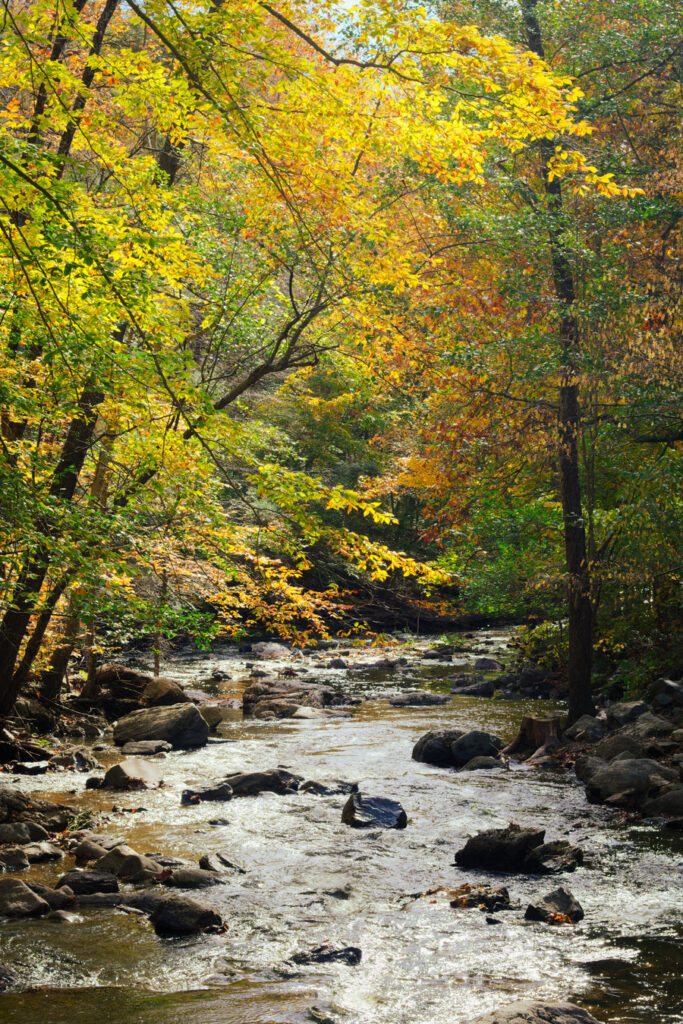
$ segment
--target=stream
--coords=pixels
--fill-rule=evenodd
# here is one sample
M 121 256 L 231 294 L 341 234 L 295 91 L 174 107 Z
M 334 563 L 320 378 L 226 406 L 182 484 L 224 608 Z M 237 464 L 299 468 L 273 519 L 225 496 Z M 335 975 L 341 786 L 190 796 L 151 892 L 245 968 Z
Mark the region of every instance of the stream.
M 572 999 L 609 1024 L 679 1024 L 683 1021 L 682 960 L 683 912 L 682 833 L 642 823 L 623 823 L 616 811 L 588 805 L 581 784 L 563 771 L 521 767 L 459 773 L 411 761 L 412 746 L 427 729 L 446 727 L 483 728 L 511 740 L 523 714 L 549 712 L 563 706 L 549 701 L 506 701 L 457 696 L 443 706 L 392 708 L 386 698 L 417 686 L 447 693 L 460 664 L 483 654 L 510 660 L 506 635 L 490 630 L 477 632 L 450 665 L 421 659 L 434 641 L 400 637 L 388 646 L 355 646 L 346 659 L 350 666 L 404 654 L 410 663 L 398 672 L 368 667 L 350 671 L 323 667 L 338 651 L 293 656 L 292 664 L 309 668 L 308 679 L 338 682 L 345 691 L 367 699 L 347 718 L 305 721 L 244 719 L 237 708 L 205 749 L 170 754 L 163 760 L 165 784 L 162 789 L 122 794 L 85 789 L 85 776 L 70 772 L 15 780 L 38 795 L 109 814 L 109 823 L 94 825 L 95 831 L 119 837 L 140 853 L 164 852 L 196 863 L 201 854 L 221 850 L 245 868 L 247 874 L 226 876 L 227 883 L 192 895 L 216 906 L 228 925 L 227 933 L 172 941 L 158 938 L 145 918 L 109 910 L 80 910 L 71 923 L 36 919 L 0 921 L 0 959 L 15 966 L 31 987 L 0 995 L 0 1019 L 6 1024 L 220 1024 L 456 1024 L 521 998 Z M 210 784 L 232 771 L 278 767 L 324 782 L 339 779 L 359 782 L 362 793 L 398 799 L 409 815 L 405 831 L 356 831 L 340 823 L 345 796 L 273 795 L 181 807 L 181 790 Z M 546 827 L 548 839 L 567 838 L 584 849 L 587 865 L 562 877 L 494 876 L 454 868 L 453 856 L 470 834 L 510 823 Z M 219 686 L 222 696 L 239 696 L 249 678 L 249 654 L 223 653 L 168 662 L 161 671 L 188 686 L 207 688 L 206 679 L 216 669 L 230 677 Z M 477 909 L 452 909 L 445 893 L 410 900 L 410 895 L 469 881 L 507 884 L 514 909 L 496 914 L 496 925 Z M 586 912 L 581 924 L 552 927 L 523 920 L 528 901 L 560 885 L 570 888 Z M 360 965 L 295 966 L 288 958 L 326 942 L 363 949 Z M 73 861 L 35 866 L 21 875 L 52 884 Z M 97 755 L 106 766 L 121 758 L 109 750 Z M 145 812 L 111 814 L 113 805 Z M 284 662 L 258 664 L 275 674 Z

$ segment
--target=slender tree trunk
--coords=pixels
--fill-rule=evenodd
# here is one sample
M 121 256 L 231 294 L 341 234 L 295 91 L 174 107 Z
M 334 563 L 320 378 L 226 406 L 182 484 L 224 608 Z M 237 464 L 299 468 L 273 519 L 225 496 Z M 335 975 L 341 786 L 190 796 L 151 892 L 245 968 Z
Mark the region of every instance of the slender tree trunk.
M 579 331 L 575 310 L 575 288 L 573 272 L 564 241 L 565 228 L 561 185 L 558 179 L 550 180 L 549 165 L 554 152 L 554 143 L 544 142 L 541 147 L 544 186 L 550 218 L 549 243 L 554 288 L 559 308 L 559 334 L 561 365 L 558 424 L 558 459 L 568 585 L 569 656 L 568 661 L 569 696 L 569 725 L 583 714 L 594 712 L 591 684 L 592 652 L 592 613 L 590 589 L 590 570 L 587 552 L 585 523 L 582 508 L 578 441 L 580 425 L 580 411 L 578 381 Z M 526 41 L 529 49 L 544 60 L 545 56 L 536 9 L 537 0 L 522 0 Z
M 32 617 L 37 599 L 50 567 L 51 557 L 51 541 L 59 535 L 60 529 L 59 523 L 47 521 L 41 524 L 42 540 L 33 554 L 29 555 L 17 579 L 9 606 L 0 623 L 0 720 L 6 717 L 11 711 L 19 691 L 18 683 L 14 676 L 15 664 Z M 93 438 L 97 417 L 97 407 L 104 399 L 104 394 L 90 385 L 85 388 L 79 400 L 79 414 L 70 424 L 53 476 L 49 494 L 52 498 L 69 503 L 74 497 L 79 477 Z

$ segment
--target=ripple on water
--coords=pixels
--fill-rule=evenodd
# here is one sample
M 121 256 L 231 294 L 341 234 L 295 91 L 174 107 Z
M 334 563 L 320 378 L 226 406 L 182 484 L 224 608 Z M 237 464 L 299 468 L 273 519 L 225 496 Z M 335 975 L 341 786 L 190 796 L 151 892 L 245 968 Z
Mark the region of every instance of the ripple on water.
M 440 707 L 391 709 L 380 699 L 367 702 L 350 719 L 299 722 L 245 722 L 235 712 L 223 741 L 196 752 L 174 753 L 165 760 L 165 788 L 140 794 L 115 794 L 118 806 L 145 806 L 145 813 L 116 815 L 107 829 L 143 852 L 161 851 L 193 859 L 219 847 L 249 870 L 200 896 L 218 907 L 230 927 L 226 935 L 171 942 L 159 940 L 144 919 L 106 911 L 84 912 L 77 923 L 11 922 L 0 927 L 1 956 L 43 990 L 2 995 L 3 1020 L 11 1024 L 92 1024 L 101 1018 L 109 1024 L 170 1024 L 182 1018 L 184 1024 L 288 1024 L 311 1019 L 306 1010 L 316 1002 L 330 1018 L 349 1024 L 457 1024 L 516 997 L 576 998 L 612 1024 L 650 1024 L 655 1005 L 658 1024 L 680 1024 L 672 966 L 683 919 L 679 838 L 663 839 L 651 827 L 618 830 L 609 811 L 587 805 L 581 787 L 560 773 L 520 770 L 458 774 L 411 761 L 412 745 L 426 729 L 448 726 L 485 728 L 511 739 L 522 714 L 554 706 L 459 697 Z M 590 866 L 564 878 L 587 914 L 580 926 L 551 928 L 522 920 L 527 901 L 554 888 L 554 881 L 519 877 L 507 879 L 514 907 L 490 926 L 478 910 L 451 910 L 444 895 L 407 902 L 406 895 L 483 877 L 453 867 L 453 854 L 471 833 L 510 822 L 546 826 L 551 839 L 565 834 L 584 847 Z M 231 771 L 270 768 L 279 764 L 309 778 L 358 780 L 363 790 L 400 800 L 409 816 L 408 828 L 401 832 L 357 832 L 340 824 L 344 797 L 274 796 L 181 808 L 181 789 L 207 784 Z M 288 957 L 326 941 L 363 948 L 362 964 L 294 968 Z M 21 782 L 73 801 L 64 781 L 77 789 L 79 806 L 111 809 L 112 796 L 83 789 L 84 777 L 69 775 Z M 426 662 L 384 675 L 387 695 L 414 686 L 416 677 L 441 690 L 452 667 Z M 225 692 L 241 693 L 247 673 L 243 660 L 225 657 L 210 664 L 232 675 Z M 202 662 L 166 666 L 166 673 L 200 684 L 208 666 Z M 377 669 L 354 677 L 356 692 L 378 694 Z M 320 679 L 344 676 L 304 659 Z M 58 867 L 31 869 L 37 878 L 55 879 Z M 347 887 L 349 899 L 336 899 L 325 891 Z M 500 636 L 485 653 L 505 651 Z M 414 646 L 390 649 L 413 658 Z M 208 826 L 214 817 L 228 818 L 227 826 Z

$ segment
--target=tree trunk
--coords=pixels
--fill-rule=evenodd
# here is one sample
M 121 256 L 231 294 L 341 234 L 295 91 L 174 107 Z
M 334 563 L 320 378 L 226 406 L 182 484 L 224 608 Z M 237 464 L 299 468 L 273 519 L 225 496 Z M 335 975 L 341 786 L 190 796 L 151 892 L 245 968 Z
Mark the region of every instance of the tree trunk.
M 569 656 L 568 661 L 569 703 L 568 723 L 572 723 L 582 715 L 594 713 L 591 683 L 592 653 L 592 613 L 590 589 L 590 572 L 587 550 L 585 525 L 582 508 L 578 440 L 580 425 L 578 380 L 579 330 L 575 310 L 575 288 L 572 268 L 563 238 L 565 230 L 561 184 L 557 178 L 550 180 L 549 167 L 554 151 L 554 143 L 543 142 L 541 148 L 544 188 L 550 216 L 549 243 L 554 288 L 560 311 L 559 335 L 561 364 L 558 423 L 558 459 L 568 585 Z M 540 28 L 536 13 L 536 0 L 522 0 L 526 41 L 530 50 L 545 60 Z
M 518 733 L 514 740 L 501 750 L 504 755 L 521 752 L 536 751 L 549 745 L 558 745 L 560 740 L 562 720 L 560 716 L 554 716 L 547 718 L 538 718 L 531 716 L 523 716 Z
M 44 539 L 26 562 L 17 579 L 9 606 L 0 623 L 0 722 L 11 712 L 19 690 L 14 674 L 15 664 L 34 611 L 35 604 L 50 567 L 51 547 L 49 541 L 58 536 L 60 528 L 56 522 L 45 522 L 41 524 Z M 87 385 L 79 400 L 79 414 L 70 424 L 50 486 L 50 496 L 69 503 L 75 494 L 78 479 L 91 444 L 97 418 L 97 406 L 104 400 L 104 394 Z

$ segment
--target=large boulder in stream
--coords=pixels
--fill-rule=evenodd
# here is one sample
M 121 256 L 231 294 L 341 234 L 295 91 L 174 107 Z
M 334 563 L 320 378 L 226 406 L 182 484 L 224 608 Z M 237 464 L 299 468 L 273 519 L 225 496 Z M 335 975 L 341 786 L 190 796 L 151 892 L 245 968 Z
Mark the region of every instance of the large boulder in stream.
M 164 937 L 186 936 L 208 930 L 217 930 L 223 926 L 222 918 L 212 906 L 200 902 L 189 897 L 178 894 L 174 894 L 160 899 L 150 916 L 150 920 L 157 934 Z
M 557 1003 L 524 1001 L 510 1004 L 504 1007 L 471 1020 L 468 1024 L 600 1024 L 591 1014 L 571 1003 Z
M 0 915 L 10 917 L 18 917 L 39 916 L 46 913 L 50 910 L 49 904 L 35 893 L 28 885 L 18 879 L 10 878 L 1 878 L 0 883 Z
M 574 924 L 583 919 L 585 913 L 578 901 L 569 890 L 559 887 L 536 902 L 528 905 L 525 914 L 525 919 L 553 924 L 567 922 Z
M 447 730 L 430 730 L 418 740 L 413 749 L 412 758 L 418 761 L 444 767 L 462 768 L 475 758 L 482 757 L 498 757 L 503 741 L 498 737 L 490 733 L 477 730 L 466 731 L 455 729 Z
M 363 829 L 367 828 L 404 829 L 407 825 L 407 815 L 399 802 L 390 799 L 381 797 L 368 797 L 358 792 L 351 795 L 344 806 L 342 813 L 342 822 L 353 828 Z
M 123 791 L 144 789 L 157 787 L 163 784 L 162 772 L 158 766 L 141 759 L 133 757 L 110 767 L 104 776 L 103 785 L 104 789 Z
M 574 870 L 583 860 L 582 851 L 563 840 L 544 843 L 545 830 L 538 828 L 524 828 L 512 823 L 507 828 L 486 830 L 468 839 L 464 847 L 455 854 L 455 865 L 465 869 L 484 870 L 501 873 L 550 874 Z
M 206 745 L 209 733 L 209 727 L 195 706 L 190 703 L 178 703 L 170 706 L 137 710 L 120 719 L 114 726 L 114 741 L 117 745 L 122 746 L 132 741 L 153 740 L 163 740 L 171 744 L 174 749 L 192 749 Z
M 591 776 L 586 784 L 586 797 L 590 803 L 609 803 L 616 806 L 633 807 L 659 795 L 668 788 L 670 783 L 678 780 L 678 773 L 648 758 L 622 759 L 617 758 Z
M 141 699 L 144 704 L 151 707 L 169 706 L 187 702 L 191 700 L 178 682 L 164 677 L 154 677 L 145 687 L 142 692 Z

